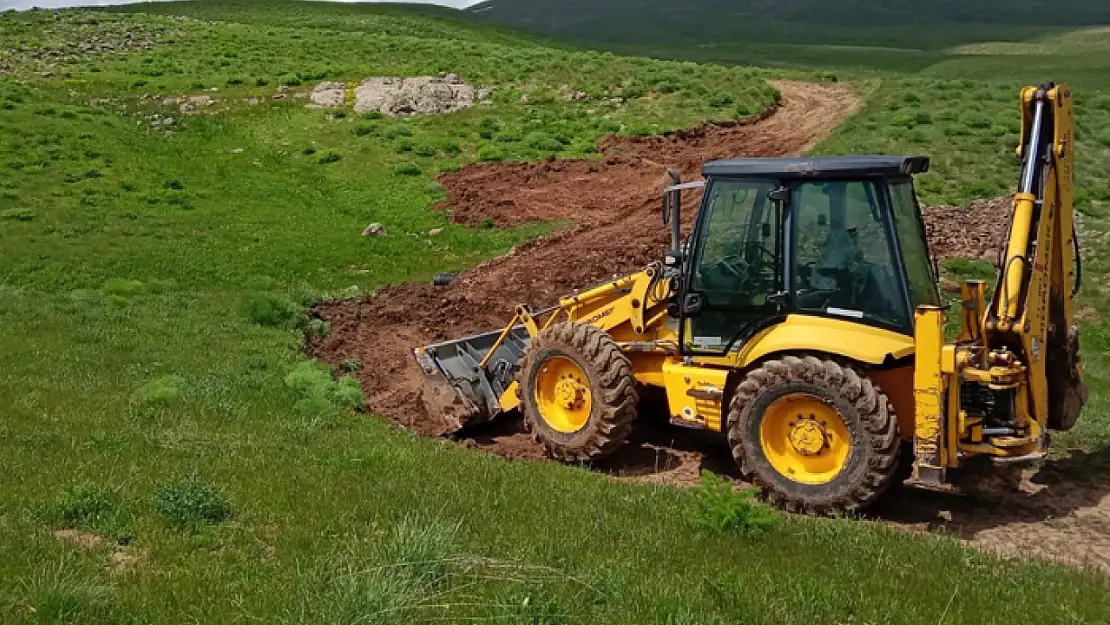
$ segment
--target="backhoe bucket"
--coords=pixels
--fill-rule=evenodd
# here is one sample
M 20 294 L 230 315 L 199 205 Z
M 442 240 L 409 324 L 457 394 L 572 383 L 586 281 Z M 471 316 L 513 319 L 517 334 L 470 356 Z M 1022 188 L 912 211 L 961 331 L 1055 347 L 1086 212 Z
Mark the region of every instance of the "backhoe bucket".
M 522 354 L 530 339 L 525 327 L 520 325 L 512 328 L 498 346 L 498 340 L 505 330 L 489 332 L 415 349 L 414 355 L 425 376 L 424 402 L 430 414 L 442 414 L 448 426 L 457 431 L 467 426 L 491 420 L 502 412 L 500 398 L 514 380 Z M 488 357 L 485 367 L 480 365 Z

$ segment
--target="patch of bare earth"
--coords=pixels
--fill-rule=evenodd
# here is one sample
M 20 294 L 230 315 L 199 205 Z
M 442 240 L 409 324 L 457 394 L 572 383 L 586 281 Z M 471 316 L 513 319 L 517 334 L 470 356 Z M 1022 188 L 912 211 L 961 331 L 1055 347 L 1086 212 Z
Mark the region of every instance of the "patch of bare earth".
M 421 397 L 421 374 L 411 355 L 411 348 L 504 326 L 518 301 L 540 308 L 555 303 L 560 296 L 662 258 L 669 238 L 659 219 L 659 200 L 669 166 L 688 179 L 697 176 L 703 162 L 724 157 L 789 155 L 806 152 L 860 107 L 858 96 L 847 86 L 778 82 L 783 98 L 780 107 L 749 123 L 726 125 L 700 124 L 662 138 L 607 138 L 598 143 L 603 159 L 473 165 L 440 178 L 450 198 L 441 206 L 456 223 L 475 224 L 487 219 L 503 226 L 531 221 L 566 220 L 575 224 L 568 229 L 517 247 L 508 254 L 464 272 L 448 287 L 409 284 L 386 287 L 372 298 L 322 303 L 311 312 L 332 324 L 328 337 L 310 339 L 309 352 L 336 365 L 352 357 L 365 363 L 360 376 L 370 410 L 398 426 L 429 436 L 452 435 L 452 424 L 439 415 L 426 413 Z M 1049 555 L 1072 563 L 1087 562 L 1110 569 L 1110 501 L 1105 497 L 1110 483 L 1110 461 L 1075 458 L 1049 464 L 1039 471 L 1025 471 L 1020 484 L 1004 483 L 1003 478 L 1020 475 L 1014 468 L 964 470 L 964 496 L 899 490 L 877 511 L 879 520 L 902 527 L 953 533 L 974 545 L 1013 555 Z M 620 451 L 595 467 L 618 478 L 674 484 L 696 484 L 702 468 L 735 477 L 735 466 L 722 436 L 668 426 L 657 398 L 646 392 L 637 429 Z M 944 207 L 924 211 L 930 240 L 937 255 L 981 257 L 997 245 L 1008 206 L 1005 198 L 964 208 Z M 543 452 L 524 430 L 519 418 L 505 418 L 458 436 L 467 447 L 512 458 L 542 460 Z M 1077 467 L 1088 460 L 1093 468 L 1086 475 Z

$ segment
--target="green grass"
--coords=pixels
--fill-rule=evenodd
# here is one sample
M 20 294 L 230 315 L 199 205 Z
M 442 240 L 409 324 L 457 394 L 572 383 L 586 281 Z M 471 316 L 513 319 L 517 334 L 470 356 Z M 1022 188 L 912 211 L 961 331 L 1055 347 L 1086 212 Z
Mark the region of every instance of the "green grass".
M 95 10 L 0 15 L 0 44 L 7 73 L 0 83 L 0 370 L 0 622 L 182 622 L 395 623 L 439 620 L 523 623 L 855 623 L 1100 622 L 1110 613 L 1104 576 L 1040 563 L 1004 563 L 943 537 L 909 538 L 902 532 L 863 521 L 765 520 L 761 510 L 710 486 L 693 490 L 619 483 L 597 474 L 547 463 L 516 463 L 400 432 L 362 413 L 353 381 L 332 376 L 300 355 L 302 333 L 331 330 L 304 317 L 303 308 L 324 296 L 369 294 L 383 284 L 427 280 L 436 272 L 462 269 L 547 230 L 551 226 L 465 229 L 426 209 L 444 196 L 432 176 L 470 161 L 590 155 L 592 142 L 606 132 L 653 133 L 704 119 L 759 111 L 776 96 L 761 80 L 768 71 L 654 61 L 543 47 L 511 33 L 391 8 L 244 1 L 148 5 L 151 16 Z M 443 72 L 499 87 L 492 104 L 441 118 L 338 117 L 272 96 L 281 82 L 356 81 L 369 74 Z M 912 83 L 883 82 L 860 117 L 826 147 L 905 147 L 908 136 L 887 136 L 882 127 L 891 116 L 922 127 L 905 100 Z M 1002 150 L 1003 140 L 977 121 L 967 139 L 968 162 L 943 165 L 966 176 L 952 192 L 933 186 L 934 198 L 973 195 L 973 169 L 1000 189 L 1009 171 L 972 158 Z M 98 32 L 104 38 L 125 28 L 153 47 L 120 54 L 71 53 L 47 62 L 43 53 Z M 215 97 L 211 114 L 188 116 L 160 100 L 185 94 Z M 946 112 L 932 111 L 923 149 L 950 145 Z M 1016 95 L 998 86 L 996 103 L 973 111 L 1001 124 Z M 63 527 L 98 533 L 106 540 L 86 549 L 51 535 Z M 919 97 L 947 103 L 949 81 L 922 81 Z M 385 236 L 359 236 L 371 221 L 385 225 Z M 584 89 L 592 99 L 569 102 L 564 93 Z M 114 564 L 121 552 L 136 559 L 126 571 Z M 606 93 L 631 100 L 600 108 Z M 1105 349 L 1101 327 L 1087 345 Z M 1093 359 L 1094 378 L 1105 375 L 1105 362 Z

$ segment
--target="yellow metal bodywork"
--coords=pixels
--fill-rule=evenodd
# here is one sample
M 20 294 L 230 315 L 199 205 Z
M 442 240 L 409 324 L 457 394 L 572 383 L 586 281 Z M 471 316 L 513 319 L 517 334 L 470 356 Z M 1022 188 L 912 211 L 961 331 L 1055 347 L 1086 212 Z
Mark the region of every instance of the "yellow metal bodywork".
M 1054 121 L 1050 163 L 1045 170 L 1043 198 L 1027 193 L 1015 195 L 1010 231 L 997 287 L 989 305 L 983 282 L 967 282 L 961 286 L 960 334 L 954 343 L 945 343 L 945 312 L 936 306 L 923 306 L 916 311 L 914 336 L 907 336 L 848 320 L 788 314 L 721 354 L 681 354 L 679 325 L 667 312 L 677 286 L 660 263 L 564 298 L 546 320 L 534 319 L 526 308 L 519 306 L 514 324 L 523 324 L 532 336 L 560 318 L 605 329 L 624 350 L 640 383 L 664 389 L 672 421 L 720 432 L 725 426 L 729 393 L 750 369 L 780 354 L 813 354 L 852 362 L 868 372 L 895 409 L 902 436 L 913 440 L 915 460 L 914 474 L 919 482 L 938 483 L 967 455 L 986 454 L 1003 457 L 1029 456 L 1044 450 L 1049 395 L 1045 355 L 1053 304 L 1063 307 L 1062 323 L 1073 323 L 1071 288 L 1076 278 L 1072 216 L 1074 166 L 1071 93 L 1065 84 L 1046 92 L 1031 88 L 1022 92 L 1023 146 L 1033 129 L 1032 105 L 1035 100 L 1048 101 Z M 841 420 L 802 398 L 795 398 L 774 409 L 762 435 L 776 467 L 805 483 L 819 484 L 838 467 L 840 449 L 832 442 L 848 438 Z M 983 417 L 966 414 L 962 395 L 969 384 L 1012 398 L 1013 432 L 988 431 Z M 563 406 L 567 427 L 575 427 L 574 404 L 580 400 L 578 390 L 555 382 L 548 401 Z M 518 407 L 515 384 L 500 398 L 503 411 Z M 819 432 L 832 451 L 815 449 L 812 443 Z

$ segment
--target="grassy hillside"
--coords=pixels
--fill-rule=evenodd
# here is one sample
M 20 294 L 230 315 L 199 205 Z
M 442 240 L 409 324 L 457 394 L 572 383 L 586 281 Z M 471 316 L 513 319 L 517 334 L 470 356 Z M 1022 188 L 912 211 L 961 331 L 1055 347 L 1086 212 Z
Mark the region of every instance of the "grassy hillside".
M 361 396 L 350 380 L 333 380 L 299 353 L 303 331 L 328 332 L 305 322 L 303 307 L 324 296 L 371 293 L 379 286 L 475 264 L 545 229 L 462 229 L 426 208 L 443 197 L 434 175 L 477 160 L 591 155 L 594 140 L 608 132 L 652 134 L 709 117 L 743 117 L 774 101 L 762 70 L 655 61 L 541 47 L 525 37 L 439 15 L 387 7 L 239 0 L 129 6 L 112 10 L 0 14 L 0 435 L 0 623 L 403 623 L 428 621 L 534 623 L 856 623 L 1103 622 L 1110 614 L 1107 579 L 1100 573 L 1037 563 L 1005 563 L 941 537 L 916 538 L 869 522 L 785 520 L 765 534 L 730 530 L 720 519 L 743 509 L 726 496 L 649 486 L 618 483 L 590 472 L 552 465 L 513 463 L 398 432 L 358 411 Z M 878 147 L 940 152 L 957 136 L 964 154 L 941 166 L 963 175 L 951 188 L 933 180 L 930 197 L 964 197 L 1005 188 L 1013 169 L 996 166 L 1010 133 L 1011 85 L 990 86 L 991 107 L 914 118 L 893 135 L 886 121 L 971 86 L 941 80 L 883 84 L 858 120 L 823 149 Z M 395 120 L 310 109 L 294 95 L 321 80 L 356 81 L 368 75 L 455 72 L 474 84 L 498 87 L 491 104 L 447 116 Z M 1109 342 L 1102 331 L 1090 340 L 1093 380 L 1103 380 Z M 627 99 L 606 112 L 565 97 L 572 90 Z M 1085 142 L 1093 146 L 1110 109 L 1091 97 Z M 1106 149 L 1086 152 L 1085 172 L 1108 171 Z M 1076 444 L 1099 445 L 1103 422 L 1093 419 Z M 203 96 L 214 100 L 197 115 L 181 113 L 180 104 Z M 386 237 L 358 236 L 370 221 L 384 224 Z
M 650 55 L 706 61 L 781 66 L 917 71 L 950 58 L 950 48 L 983 41 L 1016 42 L 1038 39 L 1089 26 L 1110 24 L 1110 4 L 1085 0 L 953 1 L 924 3 L 899 0 L 885 2 L 798 0 L 783 2 L 705 0 L 677 3 L 654 0 L 567 0 L 489 0 L 467 9 L 476 18 L 545 34 L 561 36 L 595 46 Z M 1105 55 L 1084 57 L 1084 63 L 1098 62 L 1098 70 L 1106 72 Z M 1066 56 L 1074 53 L 1062 46 L 1053 52 Z M 1070 67 L 1062 62 L 1053 68 Z

